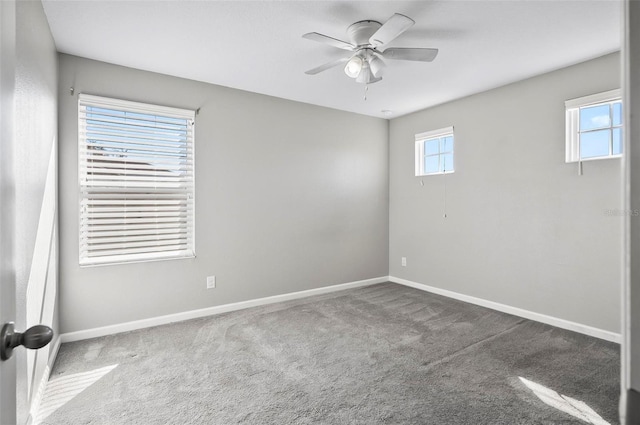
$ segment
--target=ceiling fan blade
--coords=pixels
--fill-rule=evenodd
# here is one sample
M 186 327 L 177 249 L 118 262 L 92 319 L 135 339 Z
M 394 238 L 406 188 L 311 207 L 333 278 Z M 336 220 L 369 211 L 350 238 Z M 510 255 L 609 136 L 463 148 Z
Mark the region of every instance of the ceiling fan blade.
M 352 51 L 357 47 L 350 43 L 337 39 L 315 32 L 311 32 L 303 35 L 302 37 L 307 39 L 329 45 L 342 49 Z
M 383 24 L 369 39 L 369 43 L 375 47 L 387 44 L 393 40 L 409 28 L 415 24 L 415 21 L 404 15 L 396 13 Z
M 406 60 L 413 61 L 430 62 L 434 60 L 438 53 L 438 49 L 432 48 L 387 48 L 382 54 L 383 58 L 394 60 Z
M 324 64 L 315 68 L 309 70 L 305 72 L 305 74 L 312 75 L 314 75 L 326 70 L 334 67 L 346 62 L 351 58 L 349 57 L 344 57 Z

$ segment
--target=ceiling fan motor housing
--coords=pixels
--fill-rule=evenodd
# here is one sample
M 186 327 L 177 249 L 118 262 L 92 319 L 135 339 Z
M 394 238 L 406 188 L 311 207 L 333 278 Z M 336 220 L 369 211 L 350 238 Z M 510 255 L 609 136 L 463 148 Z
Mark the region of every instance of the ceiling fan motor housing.
M 355 23 L 351 25 L 347 28 L 347 34 L 349 41 L 353 44 L 357 46 L 365 46 L 370 44 L 369 40 L 371 37 L 382 25 L 381 23 L 376 21 L 370 20 L 364 20 Z

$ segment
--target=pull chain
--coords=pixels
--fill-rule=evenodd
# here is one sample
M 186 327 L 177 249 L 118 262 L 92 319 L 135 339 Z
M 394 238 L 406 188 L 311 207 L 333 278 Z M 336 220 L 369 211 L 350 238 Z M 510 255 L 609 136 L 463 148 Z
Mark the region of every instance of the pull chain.
M 368 84 L 368 83 L 365 84 L 364 92 L 364 96 L 363 98 L 365 102 L 367 100 Z

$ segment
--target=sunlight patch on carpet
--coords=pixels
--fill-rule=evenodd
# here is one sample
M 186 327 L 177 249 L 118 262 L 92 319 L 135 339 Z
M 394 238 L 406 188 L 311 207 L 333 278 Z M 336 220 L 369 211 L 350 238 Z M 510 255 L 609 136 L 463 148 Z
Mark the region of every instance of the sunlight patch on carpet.
M 559 410 L 569 414 L 590 424 L 597 425 L 612 425 L 606 421 L 585 403 L 567 396 L 562 395 L 551 389 L 519 376 L 520 381 L 526 386 L 542 401 L 546 404 Z
M 117 364 L 101 368 L 79 373 L 73 374 L 50 380 L 47 384 L 40 407 L 33 425 L 37 425 L 43 420 L 53 413 L 118 366 Z

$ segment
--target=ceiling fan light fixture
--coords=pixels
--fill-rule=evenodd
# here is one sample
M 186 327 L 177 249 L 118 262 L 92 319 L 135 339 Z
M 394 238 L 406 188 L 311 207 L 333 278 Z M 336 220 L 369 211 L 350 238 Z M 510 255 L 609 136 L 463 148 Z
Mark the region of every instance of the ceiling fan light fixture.
M 352 78 L 356 78 L 360 75 L 363 68 L 364 62 L 360 56 L 354 55 L 347 63 L 344 69 L 346 75 Z
M 376 56 L 372 56 L 369 60 L 369 67 L 374 77 L 377 78 L 381 76 L 382 72 L 383 69 L 386 65 L 383 60 Z
M 361 83 L 369 84 L 374 78 L 372 75 L 372 73 L 368 63 L 364 61 L 363 66 L 361 71 L 358 75 L 356 79 L 356 82 Z

